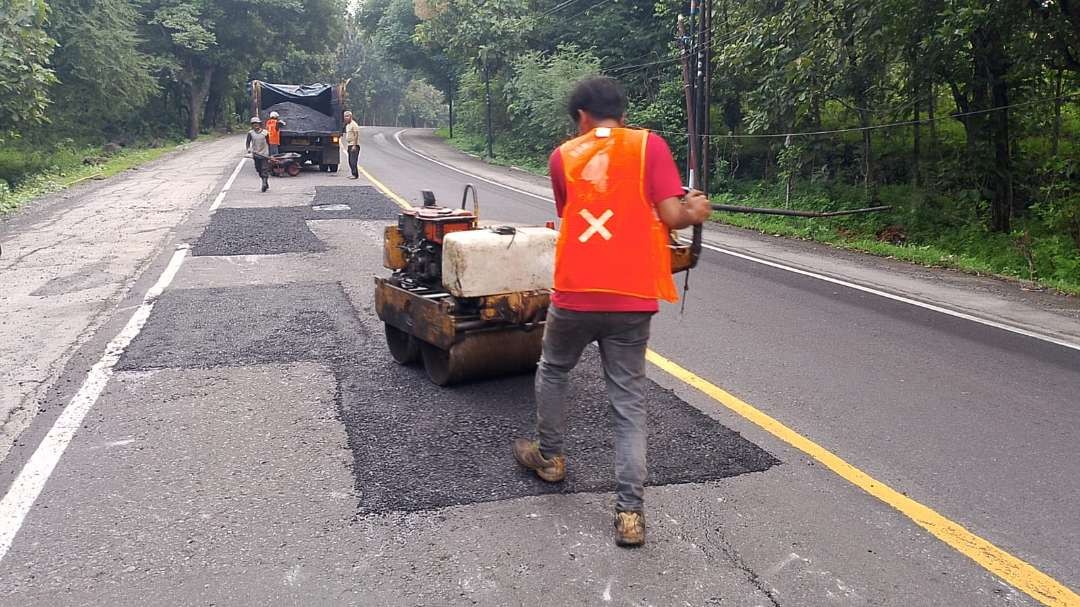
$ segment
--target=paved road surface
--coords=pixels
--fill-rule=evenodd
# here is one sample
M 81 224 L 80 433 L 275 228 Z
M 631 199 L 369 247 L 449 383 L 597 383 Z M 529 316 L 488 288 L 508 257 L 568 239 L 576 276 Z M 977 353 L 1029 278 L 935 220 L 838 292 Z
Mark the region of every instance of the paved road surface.
M 381 228 L 398 210 L 372 183 L 316 172 L 274 181 L 265 195 L 247 164 L 231 183 L 241 143 L 236 138 L 201 145 L 135 173 L 35 205 L 3 224 L 2 394 L 21 434 L 0 468 L 4 505 L 0 536 L 14 538 L 0 565 L 0 603 L 7 605 L 147 604 L 566 605 L 1038 605 L 883 502 L 675 376 L 653 366 L 649 545 L 640 551 L 619 550 L 610 543 L 610 456 L 601 381 L 592 357 L 579 373 L 569 485 L 556 493 L 515 469 L 505 449 L 511 436 L 529 427 L 529 377 L 437 390 L 417 371 L 389 363 L 372 305 L 371 277 L 381 270 Z M 732 256 L 709 252 L 694 275 L 685 316 L 666 308 L 653 327 L 655 353 L 740 398 L 865 472 L 1074 590 L 1080 587 L 1080 484 L 1079 351 Z M 362 164 L 382 185 L 415 202 L 422 187 L 455 202 L 465 181 L 478 181 L 485 221 L 537 224 L 552 218 L 550 205 L 534 195 L 536 181 L 492 170 L 521 191 L 507 190 L 425 160 L 400 145 L 393 129 L 366 129 Z M 425 132 L 409 132 L 402 140 L 429 153 L 442 153 Z M 38 482 L 16 474 L 43 461 L 56 463 Z M 87 413 L 73 434 L 58 432 L 80 406 Z M 111 373 L 92 368 L 112 344 L 116 349 Z M 469 171 L 487 171 L 447 151 L 443 156 Z M 24 520 L 7 517 L 16 503 L 33 504 Z M 61 263 L 77 243 L 82 265 Z M 1051 313 L 1066 319 L 1071 304 L 1058 302 Z M 319 210 L 323 204 L 347 204 L 350 210 Z

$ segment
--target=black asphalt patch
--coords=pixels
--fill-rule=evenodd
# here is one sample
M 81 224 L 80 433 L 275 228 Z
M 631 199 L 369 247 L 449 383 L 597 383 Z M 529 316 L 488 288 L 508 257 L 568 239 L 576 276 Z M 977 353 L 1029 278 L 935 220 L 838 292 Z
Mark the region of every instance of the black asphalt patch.
M 357 314 L 341 287 L 334 282 L 266 286 L 179 290 L 167 291 L 155 304 L 154 311 L 144 328 L 128 348 L 118 364 L 118 369 L 129 370 L 165 368 L 199 368 L 307 361 L 323 362 L 329 365 L 342 364 L 340 359 L 355 356 L 368 340 L 368 331 L 356 318 Z
M 309 215 L 316 212 L 306 207 L 278 207 L 274 208 L 223 208 L 215 212 L 209 224 L 192 249 L 193 256 L 271 255 L 284 253 L 321 252 L 327 250 L 326 245 L 316 237 L 306 224 Z
M 339 409 L 353 455 L 360 512 L 414 511 L 552 493 L 605 492 L 614 490 L 612 421 L 596 350 L 589 350 L 572 378 L 567 442 L 569 473 L 565 483 L 550 486 L 516 465 L 510 453 L 510 441 L 517 436 L 532 436 L 535 413 L 531 374 L 441 389 L 429 382 L 421 368 L 399 366 L 391 360 L 374 316 L 360 317 L 336 282 L 182 290 L 168 291 L 156 302 L 153 315 L 118 363 L 118 369 L 200 368 L 314 361 L 329 366 L 337 376 Z M 651 381 L 646 388 L 650 414 L 649 465 L 651 486 L 706 482 L 764 470 L 780 462 L 771 455 Z
M 402 209 L 390 199 L 371 186 L 317 186 L 312 206 L 335 205 L 348 205 L 350 211 L 322 211 L 312 218 L 318 219 L 339 218 L 346 218 L 366 220 L 389 221 L 396 220 Z
M 354 467 L 362 512 L 413 511 L 552 493 L 605 492 L 614 490 L 614 430 L 597 353 L 591 349 L 573 375 L 567 439 L 568 477 L 558 486 L 545 483 L 515 464 L 509 448 L 512 438 L 533 435 L 535 415 L 532 374 L 445 389 L 430 384 L 420 369 L 399 367 L 384 352 L 346 370 L 341 380 L 341 410 L 355 458 Z M 768 469 L 779 462 L 773 456 L 678 398 L 675 394 L 649 381 L 649 486 L 705 482 Z

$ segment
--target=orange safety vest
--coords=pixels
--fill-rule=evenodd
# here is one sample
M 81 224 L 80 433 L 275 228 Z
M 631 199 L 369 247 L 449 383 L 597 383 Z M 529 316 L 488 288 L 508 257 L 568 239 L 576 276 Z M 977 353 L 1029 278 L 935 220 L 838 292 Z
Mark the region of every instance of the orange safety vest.
M 560 149 L 564 167 L 567 197 L 556 251 L 554 289 L 561 292 L 588 292 L 607 293 L 674 302 L 678 297 L 671 271 L 671 258 L 668 249 L 669 231 L 659 218 L 653 205 L 645 193 L 645 162 L 648 131 L 623 128 L 599 128 L 562 145 Z
M 280 145 L 280 135 L 279 120 L 276 118 L 269 118 L 266 124 L 269 144 L 274 145 Z

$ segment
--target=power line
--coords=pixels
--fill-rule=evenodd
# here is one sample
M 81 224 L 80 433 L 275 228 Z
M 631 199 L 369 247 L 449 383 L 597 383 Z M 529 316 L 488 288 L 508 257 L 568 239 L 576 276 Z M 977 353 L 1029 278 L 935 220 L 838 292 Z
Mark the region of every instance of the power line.
M 931 119 L 912 120 L 861 127 L 854 127 L 839 129 L 802 132 L 758 134 L 727 134 L 707 135 L 711 139 L 752 139 L 801 137 L 806 136 L 816 136 L 914 126 L 947 120 L 985 114 L 1038 104 L 1080 97 L 1080 90 L 1065 95 L 985 109 L 960 113 L 955 113 Z M 649 129 L 653 132 L 661 134 L 684 136 L 690 136 L 684 132 L 653 130 Z
M 566 0 L 561 2 L 552 8 L 546 11 L 540 15 L 542 17 L 550 15 L 561 10 L 566 7 L 572 5 L 580 0 Z
M 604 70 L 609 73 L 621 72 L 625 75 L 656 65 L 671 63 L 676 63 L 681 60 L 681 55 L 683 51 L 680 48 L 678 56 L 668 58 L 646 63 L 636 64 L 626 64 Z M 745 26 L 737 29 L 724 38 L 715 40 L 710 43 L 714 49 L 717 45 L 726 44 L 742 33 L 739 29 L 744 29 L 749 26 Z M 701 47 L 700 43 L 694 41 L 685 51 L 692 54 Z M 715 29 L 720 26 L 714 26 L 708 33 L 715 33 Z
M 591 10 L 609 2 L 613 0 L 599 0 L 599 1 L 572 15 L 566 18 L 567 20 L 571 20 Z

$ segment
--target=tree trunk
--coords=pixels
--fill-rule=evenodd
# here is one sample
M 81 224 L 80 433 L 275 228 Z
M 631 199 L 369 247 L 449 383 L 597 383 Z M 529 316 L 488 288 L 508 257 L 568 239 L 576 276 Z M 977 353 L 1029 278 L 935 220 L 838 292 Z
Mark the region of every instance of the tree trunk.
M 957 117 L 965 129 L 967 159 L 972 162 L 977 159 L 977 144 L 979 136 L 979 127 L 980 121 L 977 116 L 969 115 L 972 110 L 972 105 L 968 99 L 967 95 L 963 93 L 955 82 L 950 82 L 950 87 L 954 101 L 960 114 L 964 115 Z
M 449 88 L 448 100 L 449 102 L 449 117 L 448 121 L 449 125 L 449 138 L 454 139 L 454 93 L 455 93 L 453 84 L 451 81 Z
M 215 71 L 210 80 L 210 85 L 208 91 L 208 97 L 204 119 L 204 125 L 213 128 L 221 127 L 224 114 L 226 98 L 228 94 L 228 83 L 227 79 L 223 73 L 219 71 Z
M 915 188 L 920 188 L 922 184 L 921 161 L 922 148 L 921 133 L 921 126 L 920 122 L 921 116 L 919 95 L 921 92 L 917 78 L 913 78 L 913 88 L 912 92 L 913 100 L 913 141 L 912 174 L 913 184 Z
M 864 110 L 859 111 L 861 125 L 863 129 L 862 133 L 863 139 L 864 181 L 864 189 L 865 199 L 868 201 L 872 199 L 871 186 L 873 180 L 872 150 L 872 143 L 870 127 L 870 113 Z M 866 103 L 864 98 L 863 103 Z
M 929 95 L 927 109 L 927 115 L 930 134 L 929 148 L 932 162 L 937 159 L 938 145 L 936 114 L 937 88 L 935 84 L 932 80 L 929 84 Z
M 1051 156 L 1056 160 L 1059 150 L 1059 144 L 1062 121 L 1061 115 L 1063 100 L 1063 69 L 1059 68 L 1056 73 L 1055 90 L 1055 99 L 1054 118 L 1051 145 Z
M 206 68 L 200 73 L 193 70 L 189 91 L 189 119 L 187 133 L 188 139 L 195 139 L 199 136 L 201 129 L 201 119 L 204 114 L 212 78 L 214 72 L 213 68 Z
M 484 71 L 485 83 L 486 115 L 487 145 L 487 155 L 489 159 L 493 157 L 493 143 L 492 120 L 492 101 L 490 89 L 490 77 L 489 70 L 485 67 Z
M 1011 220 L 1015 210 L 1015 202 L 1011 161 L 1011 148 L 1009 112 L 1006 108 L 1009 104 L 1009 85 L 1007 79 L 1009 66 L 1000 32 L 992 28 L 984 28 L 975 33 L 981 42 L 979 50 L 985 53 L 982 61 L 986 71 L 986 82 L 989 86 L 991 112 L 987 117 L 994 153 L 992 176 L 993 183 L 991 205 L 991 228 L 999 232 L 1009 232 L 1011 228 Z

